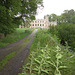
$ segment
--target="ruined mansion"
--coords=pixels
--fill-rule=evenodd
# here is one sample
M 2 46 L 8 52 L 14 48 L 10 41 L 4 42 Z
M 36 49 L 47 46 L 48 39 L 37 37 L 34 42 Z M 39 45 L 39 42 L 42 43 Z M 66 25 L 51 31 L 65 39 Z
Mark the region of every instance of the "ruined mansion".
M 31 21 L 30 26 L 30 28 L 48 28 L 50 24 L 51 25 L 55 25 L 53 26 L 57 25 L 57 21 L 49 22 L 48 16 L 46 16 L 45 19 L 38 19 Z M 19 28 L 26 28 L 22 25 L 19 25 Z

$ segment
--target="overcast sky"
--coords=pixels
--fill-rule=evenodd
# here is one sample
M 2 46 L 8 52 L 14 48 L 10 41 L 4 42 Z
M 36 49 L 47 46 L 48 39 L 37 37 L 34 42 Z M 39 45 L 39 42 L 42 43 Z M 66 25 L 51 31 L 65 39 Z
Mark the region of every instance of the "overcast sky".
M 41 19 L 45 16 L 44 15 L 50 14 L 49 15 L 53 13 L 58 14 L 56 15 L 61 15 L 61 12 L 62 14 L 64 10 L 68 10 L 73 9 L 75 10 L 75 0 L 43 0 L 43 3 L 44 7 L 41 11 L 40 9 L 37 10 L 38 14 L 36 17 L 36 19 Z

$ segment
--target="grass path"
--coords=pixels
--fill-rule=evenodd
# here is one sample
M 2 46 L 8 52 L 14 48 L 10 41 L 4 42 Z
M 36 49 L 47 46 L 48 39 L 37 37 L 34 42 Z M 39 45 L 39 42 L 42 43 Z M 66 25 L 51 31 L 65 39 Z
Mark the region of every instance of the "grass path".
M 29 50 L 32 43 L 35 35 L 37 31 L 37 29 L 36 29 L 28 36 L 27 36 L 23 39 L 8 46 L 0 50 L 0 61 L 6 57 L 4 56 L 6 56 L 11 53 L 15 51 L 16 51 L 16 54 L 12 57 L 14 58 L 11 58 L 8 62 L 3 68 L 3 69 L 0 70 L 0 75 L 17 75 L 19 70 L 19 67 L 20 69 L 23 64 L 29 53 Z

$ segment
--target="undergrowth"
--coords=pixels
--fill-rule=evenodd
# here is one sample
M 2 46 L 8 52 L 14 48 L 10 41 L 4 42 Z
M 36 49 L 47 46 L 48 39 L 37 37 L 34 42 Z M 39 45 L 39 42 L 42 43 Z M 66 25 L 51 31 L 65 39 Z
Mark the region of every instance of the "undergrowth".
M 51 36 L 47 31 L 48 30 L 39 30 L 36 35 L 33 43 L 31 47 L 30 56 L 29 56 L 27 64 L 26 63 L 23 67 L 23 70 L 21 74 L 18 75 L 75 75 L 75 66 L 74 68 L 75 64 L 74 64 L 75 62 L 75 53 L 70 50 L 68 50 L 68 46 L 66 44 L 66 47 L 62 46 L 57 43 L 55 42 L 57 42 L 56 39 Z

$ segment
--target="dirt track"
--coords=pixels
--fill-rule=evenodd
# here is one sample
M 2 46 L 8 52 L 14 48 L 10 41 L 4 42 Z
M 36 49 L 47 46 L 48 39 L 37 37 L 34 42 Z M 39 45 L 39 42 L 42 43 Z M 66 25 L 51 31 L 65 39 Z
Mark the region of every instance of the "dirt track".
M 12 52 L 16 51 L 16 53 L 13 58 L 11 58 L 7 64 L 6 64 L 2 70 L 0 70 L 0 75 L 18 75 L 19 69 L 20 68 L 21 68 L 24 63 L 25 60 L 29 54 L 29 50 L 32 43 L 35 35 L 37 31 L 37 29 L 36 29 L 28 36 L 27 36 L 19 41 L 16 42 L 10 45 L 9 45 L 6 47 L 2 49 L 0 49 L 0 62 L 3 58 L 4 60 L 4 57 Z

